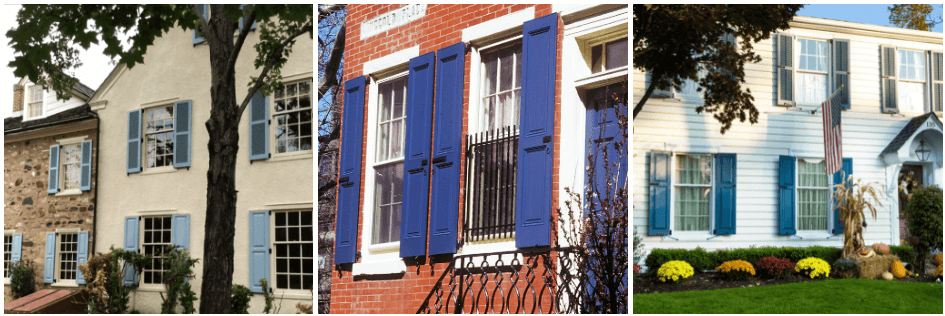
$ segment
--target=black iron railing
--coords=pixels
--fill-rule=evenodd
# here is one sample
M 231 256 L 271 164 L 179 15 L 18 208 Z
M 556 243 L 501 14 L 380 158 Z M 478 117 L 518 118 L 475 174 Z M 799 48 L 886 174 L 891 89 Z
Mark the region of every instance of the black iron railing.
M 464 229 L 463 236 L 465 241 L 473 241 L 496 238 L 510 238 L 514 232 L 515 224 L 515 203 L 518 141 L 519 137 L 516 125 L 500 129 L 467 136 L 465 196 Z
M 582 306 L 582 291 L 587 291 L 588 277 L 576 263 L 574 250 L 570 248 L 546 248 L 528 251 L 512 251 L 456 256 L 434 285 L 416 313 L 577 313 L 586 311 Z

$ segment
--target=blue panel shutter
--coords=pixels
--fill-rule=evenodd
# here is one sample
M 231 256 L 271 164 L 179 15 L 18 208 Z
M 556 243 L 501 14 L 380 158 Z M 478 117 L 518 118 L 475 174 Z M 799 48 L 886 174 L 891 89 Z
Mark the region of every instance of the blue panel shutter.
M 465 43 L 461 42 L 436 51 L 436 104 L 434 134 L 431 166 L 432 188 L 430 219 L 429 254 L 456 253 L 457 233 L 457 218 L 459 210 L 458 202 L 460 188 L 459 183 L 460 154 L 461 150 L 465 53 Z
M 671 161 L 671 154 L 668 152 L 652 151 L 650 155 L 649 194 L 648 231 L 649 236 L 671 235 L 670 222 L 670 209 L 671 179 L 670 175 Z
M 796 157 L 782 155 L 779 159 L 779 235 L 796 235 L 795 218 L 795 179 Z
M 55 269 L 55 255 L 56 233 L 47 233 L 46 236 L 45 259 L 44 262 L 44 283 L 53 283 L 55 275 L 54 273 Z
M 432 122 L 435 57 L 433 51 L 410 60 L 409 65 L 406 117 L 404 177 L 403 190 L 403 200 L 400 238 L 401 242 L 400 257 L 421 256 L 426 255 L 426 236 L 428 207 L 429 179 L 428 171 L 429 167 Z
M 124 219 L 125 225 L 123 250 L 133 252 L 138 252 L 139 221 L 139 217 L 127 217 Z M 126 273 L 123 277 L 123 283 L 126 287 L 136 283 L 136 274 L 133 267 L 129 266 L 126 270 Z
M 92 141 L 86 141 L 81 144 L 81 152 L 80 175 L 80 191 L 89 191 L 91 188 L 91 179 L 92 147 Z
M 516 193 L 516 247 L 550 246 L 552 174 L 553 170 L 553 143 L 556 77 L 556 59 L 558 15 L 554 13 L 523 23 L 522 69 L 522 93 L 520 111 L 520 125 Z
M 716 235 L 727 235 L 736 233 L 736 182 L 737 158 L 736 154 L 718 154 L 716 157 L 716 168 L 717 172 L 716 183 L 717 188 L 715 206 L 715 229 L 713 233 Z
M 845 181 L 844 177 L 849 177 L 853 173 L 852 164 L 852 158 L 842 158 L 842 164 L 841 171 L 836 172 L 833 177 L 833 185 L 839 184 Z M 834 199 L 833 210 L 833 214 L 834 222 L 832 233 L 836 235 L 842 234 L 844 229 L 843 224 L 840 218 L 839 213 L 838 202 Z M 831 195 L 833 195 L 833 192 L 837 190 L 833 187 L 831 190 Z M 842 176 L 841 172 L 847 176 Z
M 614 104 L 612 96 L 615 92 L 625 99 L 626 95 L 625 82 L 621 82 L 605 87 L 590 90 L 586 95 L 586 102 L 593 104 L 586 110 L 585 137 L 590 143 L 590 150 L 585 156 L 596 152 L 595 161 L 585 159 L 585 170 L 594 169 L 594 179 L 585 176 L 586 188 L 595 189 L 599 192 L 607 192 L 609 176 L 607 172 L 609 163 L 619 161 L 619 169 L 611 169 L 611 177 L 616 173 L 617 179 L 616 184 L 618 188 L 625 188 L 627 179 L 628 165 L 627 151 L 622 147 L 620 151 L 615 147 L 615 143 L 621 142 L 625 143 L 623 130 L 619 127 L 616 108 L 620 108 L 620 113 L 627 113 L 628 108 L 625 102 Z M 602 195 L 602 198 L 612 197 L 610 195 Z M 608 157 L 605 161 L 605 152 Z
M 174 245 L 178 245 L 185 249 L 189 249 L 190 233 L 189 235 L 190 227 L 190 214 L 179 214 L 177 215 L 173 215 L 172 220 L 172 239 L 171 243 Z
M 14 263 L 20 260 L 22 256 L 22 244 L 23 234 L 14 234 L 13 237 L 12 244 L 11 259 L 11 263 Z
M 128 135 L 127 158 L 127 173 L 136 173 L 141 171 L 141 157 L 140 159 L 141 150 L 140 146 L 141 142 L 141 110 L 139 109 L 128 112 Z
M 793 52 L 794 36 L 789 34 L 778 34 L 776 38 L 777 48 L 778 69 L 777 76 L 777 105 L 795 106 L 793 83 L 794 70 L 793 63 Z
M 50 146 L 49 154 L 50 160 L 49 158 L 48 191 L 47 189 L 48 194 L 54 194 L 58 192 L 59 162 L 59 158 L 60 148 L 58 145 Z
M 268 159 L 270 155 L 269 152 L 268 133 L 269 125 L 268 98 L 256 93 L 251 99 L 250 103 L 249 124 L 249 147 L 250 161 Z
M 175 103 L 174 116 L 175 125 L 174 138 L 174 160 L 173 164 L 175 168 L 183 168 L 191 166 L 191 127 L 192 105 L 192 101 L 188 100 Z
M 87 263 L 88 257 L 89 236 L 89 232 L 79 232 L 78 235 L 77 256 L 76 273 L 76 284 L 87 284 L 80 269 L 78 269 L 78 265 Z
M 249 213 L 249 278 L 249 285 L 250 290 L 256 293 L 264 293 L 260 279 L 265 278 L 268 284 L 272 284 L 269 279 L 269 255 L 270 240 L 269 237 L 269 211 L 257 211 Z
M 193 45 L 196 45 L 205 41 L 205 38 L 199 36 L 196 28 L 199 28 L 199 20 L 197 24 L 197 25 L 193 31 Z M 197 4 L 197 8 L 198 10 L 203 16 L 205 20 L 209 20 L 208 13 L 208 9 L 207 4 Z
M 349 80 L 345 84 L 345 97 L 343 109 L 343 120 L 342 125 L 340 167 L 338 186 L 336 238 L 334 264 L 353 263 L 355 259 L 359 210 L 359 190 L 360 184 L 362 148 L 365 78 L 360 76 Z

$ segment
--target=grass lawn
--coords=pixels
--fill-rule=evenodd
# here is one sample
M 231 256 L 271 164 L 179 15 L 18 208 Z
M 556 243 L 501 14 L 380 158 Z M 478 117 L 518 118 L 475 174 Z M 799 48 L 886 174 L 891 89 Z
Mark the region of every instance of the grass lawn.
M 702 314 L 725 313 L 755 313 L 764 314 L 773 313 L 790 314 L 859 313 L 874 314 L 878 313 L 943 314 L 943 285 L 936 283 L 909 283 L 880 280 L 852 279 L 841 279 L 747 288 L 735 288 L 705 291 L 693 291 L 653 294 L 633 294 L 633 314 L 693 313 Z

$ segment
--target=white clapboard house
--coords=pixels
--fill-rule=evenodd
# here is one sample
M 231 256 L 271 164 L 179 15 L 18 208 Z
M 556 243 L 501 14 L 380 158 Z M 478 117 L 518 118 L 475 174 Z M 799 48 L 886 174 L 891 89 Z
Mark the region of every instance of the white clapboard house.
M 662 91 L 649 99 L 641 113 L 633 120 L 633 224 L 643 237 L 646 253 L 655 248 L 714 249 L 772 246 L 842 246 L 842 228 L 832 207 L 830 185 L 839 181 L 839 176 L 826 176 L 822 112 L 811 113 L 841 84 L 849 89 L 842 89 L 842 138 L 843 170 L 862 180 L 875 183 L 882 193 L 876 218 L 866 215 L 865 243 L 900 244 L 900 205 L 897 180 L 900 173 L 913 171 L 922 183 L 942 186 L 942 60 L 943 36 L 939 33 L 797 16 L 788 28 L 753 46 L 763 60 L 745 66 L 745 81 L 761 114 L 757 124 L 734 122 L 732 128 L 722 135 L 721 126 L 711 115 L 694 111 L 703 101 L 692 81 L 682 91 Z M 647 73 L 636 69 L 633 76 L 634 104 L 641 99 L 649 82 Z

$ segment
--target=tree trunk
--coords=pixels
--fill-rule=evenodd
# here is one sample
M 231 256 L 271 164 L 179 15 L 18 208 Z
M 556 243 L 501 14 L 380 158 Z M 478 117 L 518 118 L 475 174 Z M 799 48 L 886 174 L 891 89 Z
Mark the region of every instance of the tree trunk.
M 212 81 L 211 92 L 212 99 L 210 119 L 205 123 L 210 137 L 208 148 L 210 161 L 207 176 L 207 206 L 206 211 L 203 272 L 203 278 L 201 288 L 199 313 L 204 314 L 230 314 L 230 302 L 234 263 L 234 246 L 237 194 L 235 187 L 235 171 L 239 139 L 238 130 L 240 112 L 235 99 L 235 79 L 233 71 L 227 72 L 227 58 L 234 48 L 231 35 L 228 40 L 206 41 L 209 45 Z M 211 20 L 213 36 L 227 38 L 221 34 L 233 34 L 233 27 L 214 14 Z

